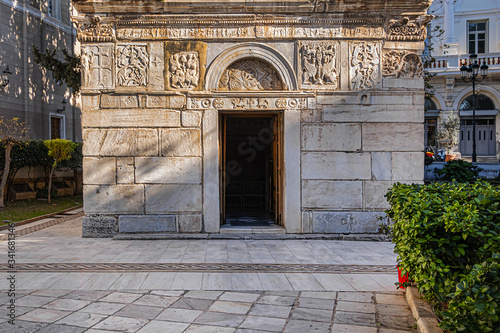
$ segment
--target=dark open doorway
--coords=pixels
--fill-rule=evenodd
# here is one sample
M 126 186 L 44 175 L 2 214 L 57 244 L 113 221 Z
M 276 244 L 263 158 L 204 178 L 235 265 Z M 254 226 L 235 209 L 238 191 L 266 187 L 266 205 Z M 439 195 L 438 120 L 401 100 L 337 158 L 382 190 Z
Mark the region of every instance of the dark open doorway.
M 281 137 L 281 117 L 277 115 L 240 115 L 229 114 L 221 116 L 221 203 L 222 223 L 230 224 L 236 226 L 264 226 L 276 223 L 281 223 Z

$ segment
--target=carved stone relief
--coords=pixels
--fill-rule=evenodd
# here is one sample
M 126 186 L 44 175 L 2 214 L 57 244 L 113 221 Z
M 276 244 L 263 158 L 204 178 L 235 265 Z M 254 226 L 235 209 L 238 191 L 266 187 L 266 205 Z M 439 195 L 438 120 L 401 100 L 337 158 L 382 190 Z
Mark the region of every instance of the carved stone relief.
M 411 52 L 394 50 L 385 54 L 383 64 L 383 75 L 385 76 L 397 78 L 414 78 L 422 76 L 423 69 L 423 65 L 419 55 Z
M 168 79 L 170 87 L 177 90 L 192 90 L 198 86 L 200 73 L 199 56 L 197 51 L 188 51 L 174 54 L 170 56 L 168 68 Z
M 351 44 L 350 45 L 350 74 L 351 90 L 361 90 L 374 89 L 378 87 L 381 81 L 380 68 L 381 43 L 365 42 L 356 42 Z
M 339 85 L 338 65 L 339 61 L 339 43 L 335 42 L 323 42 L 303 41 L 299 43 L 299 54 L 301 77 L 301 82 L 302 86 L 313 86 L 316 88 L 338 89 Z
M 414 20 L 411 20 L 407 17 L 400 20 L 390 20 L 388 27 L 388 40 L 395 40 L 400 41 L 404 40 L 411 41 L 420 41 L 425 40 L 426 36 L 426 25 Z
M 101 17 L 95 16 L 91 17 L 89 22 L 79 23 L 78 30 L 77 34 L 78 38 L 81 42 L 93 41 L 102 42 L 109 42 L 115 40 L 115 33 L 113 25 L 108 23 L 101 23 Z
M 123 87 L 132 87 L 147 86 L 148 79 L 149 59 L 149 53 L 146 45 L 117 45 L 117 70 L 116 74 L 117 78 L 117 85 Z
M 112 68 L 113 64 L 113 45 L 87 45 L 81 47 L 82 79 L 82 87 L 92 89 L 109 89 L 114 87 L 113 78 L 113 72 Z
M 308 107 L 308 102 L 306 98 L 278 98 L 256 97 L 237 97 L 233 98 L 227 97 L 221 98 L 188 98 L 188 109 L 202 109 L 213 108 L 227 110 L 254 110 L 277 109 L 284 109 L 288 108 L 295 109 L 302 109 Z
M 227 68 L 224 71 L 219 81 L 218 90 L 223 91 L 249 91 L 272 90 L 283 90 L 283 83 L 278 73 L 273 67 L 262 61 L 255 59 L 243 59 L 232 64 Z

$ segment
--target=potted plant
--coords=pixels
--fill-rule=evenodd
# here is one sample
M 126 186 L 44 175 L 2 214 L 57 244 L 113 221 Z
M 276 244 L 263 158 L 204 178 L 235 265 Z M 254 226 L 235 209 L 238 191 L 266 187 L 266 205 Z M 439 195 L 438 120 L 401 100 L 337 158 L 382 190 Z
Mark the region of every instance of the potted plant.
M 458 143 L 458 134 L 460 126 L 459 120 L 457 116 L 452 112 L 448 116 L 442 118 L 436 135 L 441 144 L 445 145 L 446 149 L 446 162 L 455 158 L 456 154 L 451 154 L 452 148 L 455 148 Z

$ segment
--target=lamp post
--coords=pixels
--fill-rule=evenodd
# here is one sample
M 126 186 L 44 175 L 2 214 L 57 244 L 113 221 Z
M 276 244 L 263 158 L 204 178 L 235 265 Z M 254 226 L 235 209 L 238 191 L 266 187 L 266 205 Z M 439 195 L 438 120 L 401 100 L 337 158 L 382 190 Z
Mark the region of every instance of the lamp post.
M 476 82 L 480 82 L 484 80 L 487 75 L 488 67 L 483 59 L 483 64 L 480 66 L 477 59 L 477 54 L 470 54 L 470 62 L 468 67 L 465 63 L 461 66 L 460 70 L 463 81 L 467 83 L 472 82 L 473 92 L 473 120 L 472 118 L 473 127 L 472 160 L 472 162 L 477 162 L 476 143 L 476 133 L 475 129 L 476 121 L 475 117 L 476 111 L 476 101 L 475 86 Z M 479 70 L 481 73 L 482 78 L 478 80 Z

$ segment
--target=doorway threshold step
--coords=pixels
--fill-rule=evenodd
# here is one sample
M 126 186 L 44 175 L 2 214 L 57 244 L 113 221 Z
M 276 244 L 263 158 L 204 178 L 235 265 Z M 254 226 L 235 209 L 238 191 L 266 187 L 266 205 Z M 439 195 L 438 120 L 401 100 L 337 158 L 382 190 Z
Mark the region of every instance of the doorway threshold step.
M 268 233 L 277 234 L 286 234 L 286 229 L 278 225 L 260 226 L 234 226 L 227 224 L 221 225 L 220 232 L 221 234 L 225 234 L 229 233 L 234 234 L 259 234 L 263 233 L 270 234 Z
M 205 233 L 125 233 L 119 233 L 114 236 L 112 240 L 221 240 L 225 239 L 236 240 L 326 240 L 349 241 L 377 241 L 390 242 L 390 239 L 386 235 L 380 234 L 300 234 L 256 233 L 246 233 L 240 232 L 238 233 L 213 233 L 209 234 Z

